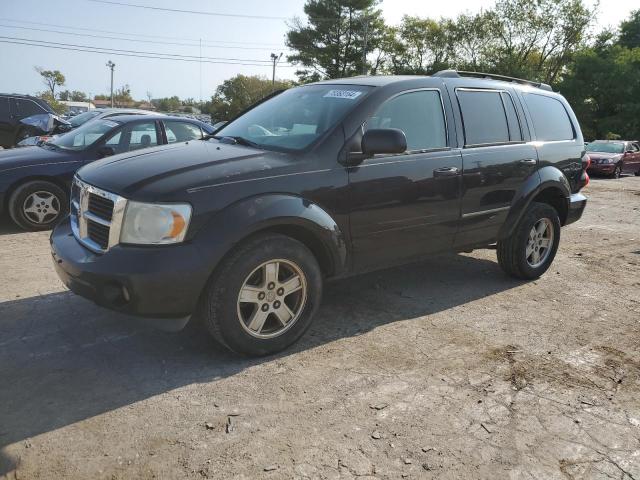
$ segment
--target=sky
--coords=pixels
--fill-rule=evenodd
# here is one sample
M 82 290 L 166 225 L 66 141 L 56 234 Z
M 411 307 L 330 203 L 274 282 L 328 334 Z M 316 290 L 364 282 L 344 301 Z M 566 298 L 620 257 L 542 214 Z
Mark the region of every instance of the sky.
M 48 0 L 0 0 L 0 40 L 23 43 L 0 43 L 0 92 L 33 94 L 45 89 L 34 66 L 60 70 L 67 78 L 65 89 L 83 91 L 91 96 L 108 93 L 110 79 L 106 61 L 115 62 L 114 89 L 128 83 L 135 99 L 145 99 L 149 93 L 154 98 L 176 95 L 182 98 L 209 99 L 217 86 L 224 80 L 238 74 L 271 76 L 270 53 L 286 52 L 284 42 L 288 19 L 303 15 L 304 0 L 237 0 L 233 2 L 218 0 L 60 0 L 53 4 Z M 454 0 L 433 2 L 425 0 L 382 0 L 381 5 L 387 24 L 398 24 L 403 14 L 433 17 L 454 17 L 461 12 L 476 12 L 493 4 L 495 0 Z M 637 0 L 601 0 L 596 29 L 616 25 L 638 7 Z M 23 44 L 38 41 L 57 42 L 59 47 L 81 49 L 87 46 L 142 52 L 135 54 L 143 56 L 149 53 L 191 56 L 194 62 L 121 56 L 111 54 L 64 50 Z M 283 60 L 276 73 L 278 78 L 295 78 L 294 69 Z M 138 8 L 126 4 L 185 10 L 204 13 L 187 13 Z M 201 54 L 209 63 L 200 63 L 196 60 Z M 256 18 L 237 17 L 233 15 L 248 15 Z

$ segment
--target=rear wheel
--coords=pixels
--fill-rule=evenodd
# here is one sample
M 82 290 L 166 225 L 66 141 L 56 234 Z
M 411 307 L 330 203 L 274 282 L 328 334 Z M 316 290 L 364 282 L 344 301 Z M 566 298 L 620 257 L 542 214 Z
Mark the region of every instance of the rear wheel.
M 61 188 L 50 182 L 37 180 L 25 183 L 17 188 L 10 197 L 8 208 L 12 220 L 20 227 L 28 231 L 38 231 L 51 229 L 66 213 L 68 209 L 68 204 L 67 196 Z
M 505 239 L 497 242 L 497 253 L 499 265 L 505 272 L 514 277 L 524 279 L 534 279 L 539 277 L 549 268 L 556 254 L 560 238 L 560 221 L 556 210 L 548 204 L 533 202 L 511 235 Z
M 266 355 L 283 350 L 299 339 L 310 325 L 321 299 L 322 289 L 322 277 L 320 268 L 315 258 L 305 245 L 289 237 L 275 234 L 266 234 L 254 238 L 242 245 L 225 259 L 207 287 L 201 302 L 200 315 L 209 332 L 216 341 L 234 352 L 253 356 Z

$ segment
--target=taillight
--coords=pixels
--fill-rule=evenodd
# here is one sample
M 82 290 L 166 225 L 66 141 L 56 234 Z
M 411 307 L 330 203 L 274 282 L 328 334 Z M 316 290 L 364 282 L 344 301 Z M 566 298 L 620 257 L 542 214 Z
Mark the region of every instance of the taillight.
M 591 165 L 591 161 L 590 157 L 586 154 L 582 157 L 582 171 L 580 179 L 580 183 L 581 187 L 579 188 L 583 188 L 590 184 L 590 178 L 587 172 L 587 170 L 590 166 Z
M 589 168 L 591 164 L 591 160 L 589 156 L 586 153 L 582 158 L 582 169 L 585 171 Z

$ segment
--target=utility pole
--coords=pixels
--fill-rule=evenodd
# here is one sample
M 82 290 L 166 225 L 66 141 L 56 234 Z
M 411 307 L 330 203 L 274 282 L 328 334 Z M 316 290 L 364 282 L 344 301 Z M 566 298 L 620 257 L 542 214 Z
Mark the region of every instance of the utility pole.
M 282 52 L 278 55 L 271 53 L 271 59 L 273 64 L 272 83 L 272 88 L 275 88 L 275 78 L 276 66 L 283 54 Z
M 111 104 L 111 108 L 115 107 L 114 106 L 113 84 L 113 80 L 115 63 L 114 63 L 110 60 L 109 60 L 106 65 L 106 66 L 110 68 L 111 72 L 110 95 Z
M 367 75 L 367 60 L 366 62 L 367 54 L 368 29 L 368 21 L 366 17 L 363 17 L 364 27 L 363 49 L 362 68 L 362 75 Z

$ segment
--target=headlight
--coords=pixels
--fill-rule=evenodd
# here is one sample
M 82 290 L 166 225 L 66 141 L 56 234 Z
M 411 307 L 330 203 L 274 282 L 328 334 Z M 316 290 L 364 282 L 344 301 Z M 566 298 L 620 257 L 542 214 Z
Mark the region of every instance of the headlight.
M 600 162 L 604 164 L 610 164 L 614 163 L 614 160 L 612 159 L 602 159 Z
M 169 244 L 182 242 L 186 234 L 192 213 L 192 207 L 188 204 L 153 204 L 128 201 L 124 216 L 120 238 L 120 243 L 137 244 Z

